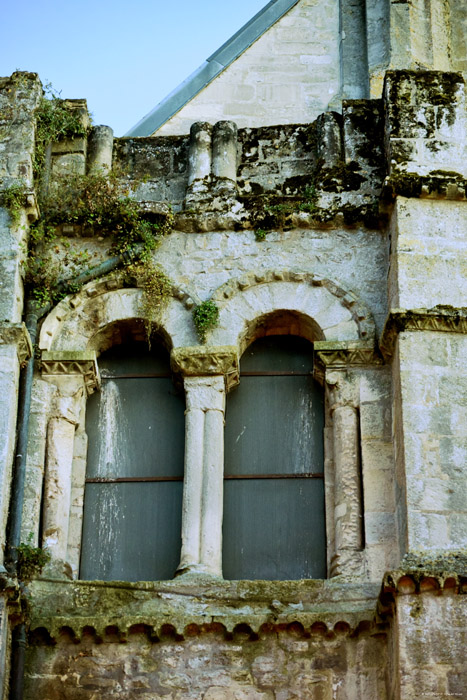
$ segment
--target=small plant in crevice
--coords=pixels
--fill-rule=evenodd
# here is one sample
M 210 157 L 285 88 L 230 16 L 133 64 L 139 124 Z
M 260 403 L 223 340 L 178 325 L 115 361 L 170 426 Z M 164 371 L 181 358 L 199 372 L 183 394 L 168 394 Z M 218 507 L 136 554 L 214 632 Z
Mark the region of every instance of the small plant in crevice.
M 19 221 L 21 212 L 24 206 L 26 193 L 26 186 L 24 182 L 18 181 L 6 188 L 1 194 L 1 199 L 3 206 L 7 209 L 13 224 L 17 224 Z
M 207 333 L 214 328 L 215 328 L 218 322 L 219 314 L 219 310 L 215 303 L 211 300 L 206 300 L 196 307 L 193 312 L 193 319 L 196 329 L 198 337 L 201 343 L 205 343 L 207 338 Z
M 265 240 L 268 233 L 268 231 L 264 229 L 260 228 L 257 228 L 254 233 L 255 233 L 255 239 L 260 242 Z
M 17 549 L 18 556 L 17 567 L 17 574 L 19 579 L 25 582 L 29 581 L 40 574 L 45 565 L 50 561 L 51 557 L 49 552 L 39 547 L 35 547 L 31 544 L 32 538 L 32 532 L 28 537 L 28 541 L 19 545 Z

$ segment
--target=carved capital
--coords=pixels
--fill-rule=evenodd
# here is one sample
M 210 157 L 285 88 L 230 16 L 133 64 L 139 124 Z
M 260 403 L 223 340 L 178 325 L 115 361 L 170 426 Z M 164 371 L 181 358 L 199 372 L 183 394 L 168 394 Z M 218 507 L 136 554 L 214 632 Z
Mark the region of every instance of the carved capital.
M 4 322 L 0 324 L 0 344 L 9 345 L 16 345 L 17 352 L 20 365 L 23 367 L 32 356 L 32 345 L 30 337 L 26 327 L 24 323 L 12 323 Z
M 86 391 L 88 395 L 92 394 L 95 390 L 100 388 L 100 379 L 95 351 L 43 351 L 41 361 L 41 367 L 43 376 L 62 376 L 79 375 L 83 377 Z
M 227 391 L 239 383 L 239 364 L 237 348 L 233 346 L 190 346 L 192 347 L 175 348 L 171 354 L 171 368 L 174 373 L 179 374 L 183 377 L 188 377 L 220 375 L 224 375 Z
M 387 360 L 393 356 L 397 336 L 403 331 L 428 331 L 467 334 L 467 307 L 457 308 L 439 305 L 430 309 L 425 308 L 410 310 L 397 309 L 391 310 L 386 321 L 381 338 L 380 347 L 382 353 Z
M 358 341 L 347 341 L 342 342 L 330 341 L 316 341 L 314 344 L 314 375 L 317 380 L 323 383 L 327 372 L 337 370 L 346 370 L 353 367 L 358 367 L 379 365 L 383 365 L 383 359 L 372 342 Z

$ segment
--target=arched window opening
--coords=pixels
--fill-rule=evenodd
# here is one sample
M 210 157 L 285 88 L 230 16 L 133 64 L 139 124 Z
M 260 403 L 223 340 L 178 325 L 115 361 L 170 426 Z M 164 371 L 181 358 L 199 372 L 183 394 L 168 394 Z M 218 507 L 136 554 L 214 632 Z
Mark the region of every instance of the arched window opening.
M 86 428 L 88 435 L 88 452 L 85 493 L 80 578 L 90 580 L 158 580 L 172 578 L 180 559 L 182 491 L 184 452 L 184 398 L 177 393 L 171 380 L 168 354 L 162 346 L 154 344 L 150 352 L 144 343 L 133 342 L 117 346 L 102 354 L 99 360 L 102 383 L 102 391 L 89 398 L 86 415 Z
M 323 455 L 323 392 L 312 376 L 312 344 L 300 337 L 279 335 L 263 337 L 251 344 L 241 359 L 240 385 L 228 396 L 226 415 L 223 547 L 223 572 L 226 579 L 254 579 L 281 580 L 326 577 L 326 567 Z

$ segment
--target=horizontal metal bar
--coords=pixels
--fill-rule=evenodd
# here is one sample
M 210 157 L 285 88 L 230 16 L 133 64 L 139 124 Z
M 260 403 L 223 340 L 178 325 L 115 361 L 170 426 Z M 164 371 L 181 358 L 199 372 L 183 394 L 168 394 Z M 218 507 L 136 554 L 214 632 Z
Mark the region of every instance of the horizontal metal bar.
M 317 478 L 324 479 L 324 473 L 294 473 L 292 474 L 249 474 L 231 475 L 225 474 L 224 479 L 228 480 L 265 479 L 302 479 Z
M 106 478 L 100 477 L 90 478 L 86 478 L 85 483 L 138 483 L 161 482 L 179 482 L 183 481 L 183 476 L 160 476 L 156 477 L 124 477 Z M 242 474 L 238 475 L 228 474 L 223 475 L 225 480 L 243 480 L 266 479 L 309 479 L 311 478 L 324 479 L 324 473 L 294 473 L 292 474 Z
M 245 376 L 245 377 L 250 376 L 306 376 L 311 377 L 313 372 L 305 372 L 283 371 L 240 371 L 240 377 Z
M 85 483 L 135 483 L 158 482 L 179 482 L 183 481 L 183 476 L 160 476 L 158 477 L 130 477 L 108 478 L 103 478 L 99 477 L 93 478 L 86 478 Z
M 122 379 L 128 379 L 151 378 L 171 378 L 171 375 L 167 373 L 162 373 L 140 374 L 135 374 L 119 374 L 109 375 L 101 374 L 101 380 Z

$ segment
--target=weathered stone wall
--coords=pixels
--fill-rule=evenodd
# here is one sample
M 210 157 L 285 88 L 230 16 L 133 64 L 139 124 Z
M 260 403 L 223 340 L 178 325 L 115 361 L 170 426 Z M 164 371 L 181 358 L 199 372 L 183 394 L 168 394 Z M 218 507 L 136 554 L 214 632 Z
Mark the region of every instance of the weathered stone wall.
M 403 442 L 407 508 L 407 543 L 409 551 L 466 549 L 467 543 L 467 497 L 465 471 L 467 452 L 466 422 L 467 414 L 465 399 L 467 392 L 467 374 L 465 364 L 467 340 L 464 334 L 425 331 L 399 334 L 398 360 L 401 403 L 397 408 L 398 421 L 401 421 L 401 435 Z
M 467 685 L 467 665 L 465 655 L 465 648 L 467 641 L 467 608 L 465 595 L 455 595 L 437 596 L 432 593 L 403 595 L 396 598 L 394 626 L 390 636 L 389 645 L 394 644 L 394 657 L 398 660 L 391 679 L 388 700 L 417 700 L 423 697 L 443 697 L 464 698 Z
M 135 697 L 205 700 L 289 700 L 314 697 L 324 700 L 352 700 L 357 697 L 385 699 L 386 634 L 385 627 L 372 622 L 377 586 L 333 585 L 326 582 L 202 582 L 178 580 L 162 583 L 102 585 L 89 582 L 36 582 L 31 589 L 33 603 L 25 698 L 67 699 L 117 698 L 130 700 Z
M 115 698 L 129 700 L 137 697 L 143 700 L 177 700 L 182 697 L 187 700 L 289 700 L 299 698 L 315 698 L 321 700 L 353 700 L 358 697 L 385 700 L 385 636 L 364 635 L 350 639 L 345 630 L 330 634 L 323 631 L 304 634 L 299 624 L 287 630 L 261 632 L 258 639 L 251 640 L 250 635 L 239 630 L 229 642 L 222 632 L 216 632 L 214 623 L 213 630 L 179 642 L 168 639 L 155 643 L 144 629 L 136 627 L 123 644 L 111 629 L 104 644 L 96 644 L 93 634 L 84 634 L 79 644 L 64 633 L 56 646 L 32 645 L 28 652 L 25 700 L 41 697 L 50 700 L 83 700 Z

